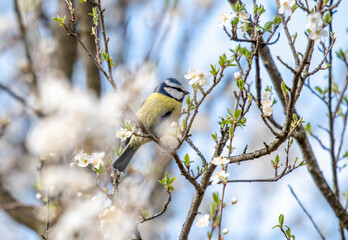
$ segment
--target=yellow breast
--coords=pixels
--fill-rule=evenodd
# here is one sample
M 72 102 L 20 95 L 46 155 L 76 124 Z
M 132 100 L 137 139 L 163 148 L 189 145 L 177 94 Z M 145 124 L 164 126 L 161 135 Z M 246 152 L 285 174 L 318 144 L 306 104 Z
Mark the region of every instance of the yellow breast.
M 136 114 L 140 121 L 150 130 L 157 136 L 160 137 L 164 134 L 167 134 L 163 130 L 169 127 L 172 122 L 178 122 L 181 112 L 182 103 L 172 98 L 159 93 L 153 93 L 147 98 Z M 142 138 L 133 136 L 130 142 L 130 145 L 135 148 L 136 148 L 150 140 Z M 162 118 L 166 115 L 165 119 Z M 170 114 L 167 113 L 170 112 Z

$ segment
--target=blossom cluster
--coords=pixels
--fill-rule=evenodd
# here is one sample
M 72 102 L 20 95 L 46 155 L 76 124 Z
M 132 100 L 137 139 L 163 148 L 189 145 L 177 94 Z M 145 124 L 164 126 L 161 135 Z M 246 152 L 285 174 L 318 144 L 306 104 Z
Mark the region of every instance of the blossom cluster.
M 312 13 L 308 15 L 308 18 L 305 25 L 306 29 L 309 29 L 309 38 L 316 41 L 316 42 L 320 41 L 321 37 L 325 37 L 328 36 L 328 32 L 327 31 L 323 29 L 323 22 L 322 17 L 320 13 Z
M 221 27 L 223 26 L 226 27 L 230 26 L 232 21 L 238 17 L 238 20 L 243 23 L 247 23 L 249 22 L 250 14 L 249 14 L 244 10 L 240 10 L 242 11 L 238 11 L 235 13 L 226 12 L 219 15 L 218 20 L 218 26 Z
M 262 109 L 263 114 L 266 116 L 271 116 L 273 111 L 272 106 L 273 105 L 271 99 L 271 92 L 267 91 L 263 94 L 263 101 L 261 101 Z
M 221 157 L 219 156 L 212 159 L 211 163 L 217 166 L 221 165 L 222 166 L 222 170 L 218 171 L 216 171 L 212 177 L 212 183 L 213 185 L 219 183 L 219 182 L 227 179 L 229 175 L 229 173 L 227 173 L 223 167 L 225 165 L 229 163 L 229 159 L 227 158 Z
M 210 83 L 208 78 L 210 77 L 210 74 L 202 71 L 200 70 L 190 70 L 184 77 L 189 80 L 189 83 L 193 88 L 198 87 L 202 87 L 206 85 L 209 85 Z
M 113 132 L 109 129 L 115 129 L 120 119 L 123 98 L 114 93 L 106 94 L 99 99 L 91 91 L 83 91 L 72 87 L 68 82 L 63 79 L 47 79 L 47 81 L 42 82 L 39 87 L 39 98 L 37 103 L 37 107 L 44 115 L 30 131 L 27 138 L 27 145 L 29 149 L 33 154 L 42 156 L 53 153 L 59 156 L 65 154 L 69 154 L 76 149 L 84 145 L 86 140 L 92 149 L 98 149 L 107 147 L 111 148 L 114 144 L 114 137 Z
M 94 170 L 94 168 L 100 169 L 99 168 L 99 167 L 104 165 L 103 160 L 105 156 L 105 152 L 95 152 L 90 155 L 82 150 L 80 150 L 75 156 L 74 158 L 75 162 L 70 165 L 73 167 L 77 166 L 80 167 L 87 167 L 88 165 L 92 165 Z

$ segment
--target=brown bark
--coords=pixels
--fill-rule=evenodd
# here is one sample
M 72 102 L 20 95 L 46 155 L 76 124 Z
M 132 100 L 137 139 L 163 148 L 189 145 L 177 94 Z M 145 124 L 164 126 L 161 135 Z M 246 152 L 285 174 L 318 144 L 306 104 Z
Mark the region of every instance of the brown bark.
M 91 31 L 93 24 L 92 17 L 87 14 L 92 12 L 92 5 L 87 3 L 80 3 L 76 9 L 77 9 L 78 18 L 79 22 L 79 34 L 81 38 L 82 42 L 84 42 L 86 46 L 91 52 L 95 57 L 96 53 L 96 46 L 94 36 L 91 35 Z M 85 69 L 87 73 L 87 87 L 95 92 L 99 97 L 101 92 L 101 81 L 98 69 L 93 61 L 85 52 L 86 51 L 81 51 L 83 56 L 84 60 Z

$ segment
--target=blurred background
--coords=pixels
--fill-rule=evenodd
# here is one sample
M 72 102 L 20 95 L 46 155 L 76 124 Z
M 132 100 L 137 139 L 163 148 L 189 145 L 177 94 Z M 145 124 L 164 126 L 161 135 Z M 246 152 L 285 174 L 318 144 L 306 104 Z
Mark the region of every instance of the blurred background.
M 40 169 L 47 158 L 54 161 L 55 156 L 48 155 L 55 150 L 60 152 L 59 157 L 67 165 L 80 147 L 88 151 L 105 151 L 108 158 L 112 158 L 112 148 L 120 144 L 114 135 L 124 117 L 121 106 L 125 101 L 136 109 L 157 84 L 168 77 L 178 78 L 188 90 L 193 92 L 184 76 L 191 69 L 199 69 L 208 72 L 211 64 L 217 64 L 219 56 L 224 53 L 228 54 L 238 44 L 229 40 L 222 28 L 217 26 L 217 18 L 221 13 L 232 11 L 228 1 L 200 0 L 187 1 L 159 0 L 146 1 L 104 0 L 106 31 L 109 38 L 110 55 L 116 65 L 113 70 L 116 83 L 122 93 L 118 98 L 110 85 L 75 39 L 67 35 L 66 31 L 51 19 L 57 15 L 70 17 L 67 6 L 64 0 L 12 0 L 3 2 L 0 6 L 0 84 L 0 119 L 2 126 L 0 133 L 0 162 L 1 200 L 5 196 L 29 206 L 43 206 L 42 201 L 37 196 L 37 189 L 33 186 L 39 181 Z M 225 198 L 227 203 L 235 196 L 239 203 L 226 208 L 223 226 L 230 230 L 225 239 L 283 239 L 279 229 L 271 229 L 278 223 L 279 214 L 285 214 L 285 224 L 289 226 L 297 239 L 319 239 L 319 235 L 290 192 L 289 183 L 326 238 L 339 239 L 338 222 L 333 212 L 314 184 L 305 167 L 301 167 L 278 181 L 271 183 L 233 183 L 228 185 Z M 190 206 L 194 190 L 181 175 L 174 162 L 151 142 L 139 150 L 127 175 L 131 180 L 128 184 L 142 186 L 143 200 L 152 212 L 159 211 L 166 199 L 166 192 L 157 180 L 162 179 L 165 171 L 177 177 L 173 198 L 166 213 L 162 217 L 143 224 L 139 229 L 145 233 L 144 239 L 177 239 Z M 229 68 L 225 73 L 224 79 L 204 103 L 192 129 L 192 140 L 205 156 L 210 160 L 214 151 L 214 142 L 210 134 L 219 131 L 218 118 L 227 114 L 227 108 L 233 108 L 235 84 L 233 74 L 238 68 Z M 234 154 L 242 153 L 246 145 L 252 150 L 262 147 L 264 141 L 269 142 L 273 140 L 272 135 L 262 121 L 258 107 L 253 105 L 247 117 L 247 127 L 237 130 L 234 145 Z M 278 153 L 281 161 L 285 162 L 285 145 L 269 156 L 229 167 L 230 179 L 253 179 L 274 177 L 274 171 L 270 162 Z M 327 134 L 318 128 L 317 123 L 327 127 L 326 111 L 320 100 L 304 89 L 296 107 L 298 112 L 322 140 L 324 144 L 328 144 Z M 24 226 L 5 210 L 0 210 L 0 235 L 3 240 L 42 239 L 29 227 Z M 91 36 L 92 18 L 87 14 L 92 11 L 90 5 L 76 1 L 77 29 L 82 40 L 95 55 L 95 39 Z M 343 0 L 334 16 L 333 27 L 337 40 L 333 50 L 347 49 L 347 16 L 348 2 Z M 297 48 L 303 52 L 307 42 L 304 24 L 308 16 L 299 10 L 292 15 L 289 27 L 292 34 L 298 31 Z M 331 185 L 330 155 L 312 138 L 312 146 L 324 175 Z M 280 26 L 280 40 L 270 47 L 273 57 L 279 56 L 293 66 L 292 56 L 285 36 Z M 343 194 L 348 188 L 348 177 L 345 158 L 339 162 L 340 171 L 338 176 L 342 195 L 342 205 L 346 204 Z M 347 73 L 343 63 L 335 59 L 333 66 L 334 79 L 338 86 L 342 85 Z M 260 19 L 261 24 L 271 20 L 277 12 L 275 1 L 264 1 L 266 11 Z M 63 113 L 42 121 L 41 111 L 47 112 L 46 105 L 64 107 Z M 221 191 L 221 186 L 213 185 L 209 190 L 200 209 L 201 213 L 206 213 L 212 198 L 210 192 Z M 181 159 L 187 153 L 199 165 L 199 156 L 185 143 L 178 152 Z M 322 71 L 312 77 L 311 82 L 314 86 L 326 86 L 327 73 Z M 206 239 L 207 229 L 199 229 L 194 224 L 189 239 Z M 291 84 L 292 74 L 279 62 L 275 61 L 285 82 Z M 283 109 L 278 102 L 273 108 L 273 116 L 280 124 L 284 119 Z M 49 125 L 55 129 L 44 133 L 54 139 L 53 147 L 44 141 L 39 132 Z M 262 67 L 261 74 L 263 89 L 272 85 L 266 72 Z M 321 62 L 322 54 L 316 46 L 312 67 Z M 297 157 L 302 160 L 298 147 L 294 144 L 290 152 L 290 159 Z M 71 113 L 77 114 L 62 125 L 56 123 Z M 252 84 L 251 91 L 255 93 L 253 70 L 247 81 Z M 245 1 L 247 11 L 252 13 L 252 1 Z M 44 157 L 37 149 L 48 149 Z M 273 91 L 272 99 L 277 97 Z M 63 91 L 69 88 L 69 94 Z

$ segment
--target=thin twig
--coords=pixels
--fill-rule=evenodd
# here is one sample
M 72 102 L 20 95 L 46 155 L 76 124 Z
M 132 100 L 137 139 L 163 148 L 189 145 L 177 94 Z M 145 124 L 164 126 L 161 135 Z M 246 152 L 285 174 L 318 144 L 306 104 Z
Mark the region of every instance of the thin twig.
M 15 11 L 18 21 L 21 33 L 21 36 L 23 40 L 25 47 L 26 56 L 27 60 L 28 66 L 29 71 L 32 76 L 32 81 L 34 88 L 35 92 L 36 91 L 37 83 L 37 78 L 33 63 L 34 63 L 33 58 L 30 51 L 31 47 L 30 47 L 27 35 L 27 30 L 24 23 L 20 8 L 19 7 L 19 0 L 14 0 L 15 10 Z
M 171 192 L 169 188 L 167 188 L 168 198 L 161 211 L 157 213 L 152 216 L 146 218 L 142 218 L 142 221 L 141 219 L 140 223 L 144 223 L 144 222 L 152 220 L 162 215 L 166 211 L 171 200 L 172 194 L 171 196 Z
M 208 164 L 202 153 L 200 151 L 193 143 L 191 139 L 188 136 L 185 140 L 196 152 L 199 157 L 201 158 L 203 166 L 206 167 Z
M 320 232 L 320 230 L 314 221 L 312 217 L 304 207 L 300 201 L 290 185 L 288 185 L 289 188 L 296 201 L 297 201 L 301 208 L 310 220 L 314 227 L 318 233 L 320 235 L 321 239 L 325 240 L 325 239 L 324 235 Z
M 40 110 L 33 107 L 29 105 L 25 99 L 17 94 L 12 90 L 8 87 L 0 83 L 0 88 L 17 101 L 25 107 L 33 111 L 37 116 L 41 117 L 45 116 L 44 115 Z

